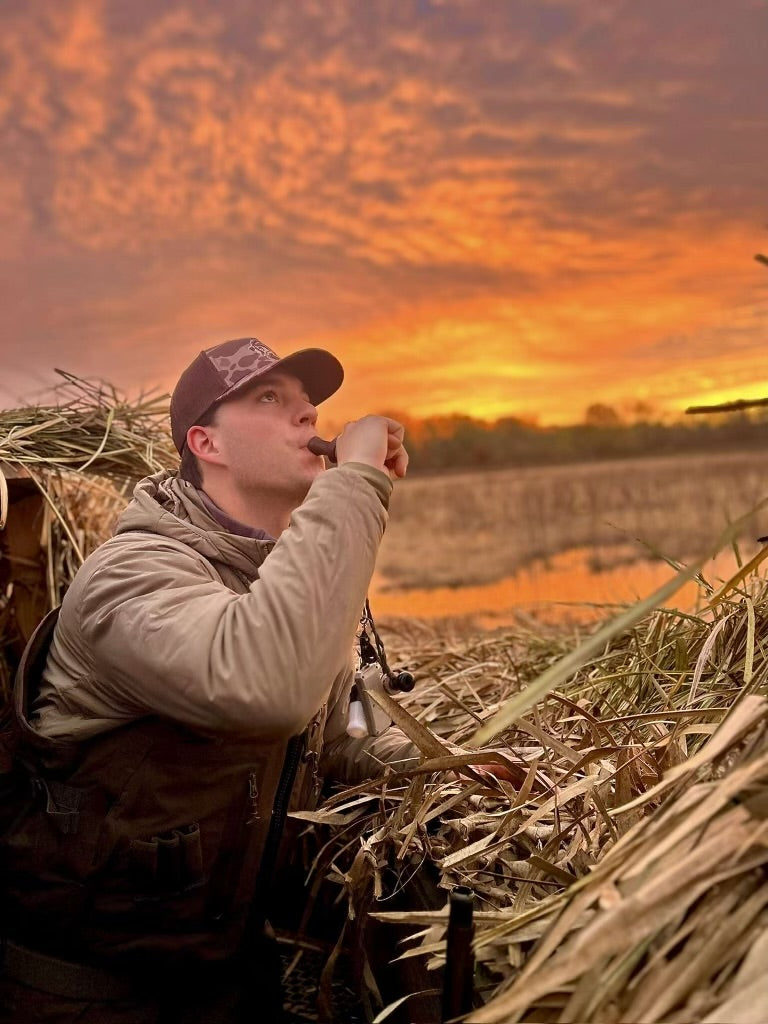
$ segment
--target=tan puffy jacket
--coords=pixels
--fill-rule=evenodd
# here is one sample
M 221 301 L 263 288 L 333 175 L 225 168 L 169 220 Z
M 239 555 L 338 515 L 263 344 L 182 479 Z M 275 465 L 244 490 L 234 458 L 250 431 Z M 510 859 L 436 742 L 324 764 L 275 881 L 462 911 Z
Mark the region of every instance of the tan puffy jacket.
M 47 768 L 42 773 L 44 794 L 7 841 L 9 931 L 25 944 L 44 947 L 56 955 L 108 963 L 157 963 L 166 958 L 224 959 L 238 950 L 252 906 L 262 908 L 295 766 L 292 806 L 311 806 L 317 773 L 352 783 L 417 755 L 409 741 L 394 727 L 378 737 L 353 740 L 346 735 L 352 645 L 384 525 L 391 484 L 384 474 L 365 466 L 346 465 L 318 477 L 277 543 L 223 532 L 201 504 L 199 491 L 168 473 L 142 480 L 113 537 L 86 560 L 63 601 L 40 686 L 33 671 L 20 717 Z M 306 730 L 308 748 L 291 739 Z
M 319 713 L 314 729 L 324 774 L 350 783 L 380 773 L 387 764 L 416 756 L 413 747 L 396 728 L 375 738 L 352 741 L 346 734 L 352 646 L 385 524 L 392 484 L 385 474 L 363 464 L 348 464 L 320 475 L 277 543 L 227 533 L 204 508 L 198 490 L 172 473 L 159 474 L 141 481 L 112 538 L 87 559 L 64 599 L 36 710 L 35 726 L 44 737 L 79 741 L 146 715 L 159 715 L 195 729 L 272 740 L 299 733 Z

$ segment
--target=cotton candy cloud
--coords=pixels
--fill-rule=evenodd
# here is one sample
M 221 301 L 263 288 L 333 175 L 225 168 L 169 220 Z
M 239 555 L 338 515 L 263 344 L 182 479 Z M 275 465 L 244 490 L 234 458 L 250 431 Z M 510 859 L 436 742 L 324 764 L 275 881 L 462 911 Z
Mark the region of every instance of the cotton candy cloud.
M 692 393 L 759 386 L 766 276 L 749 258 L 764 241 L 765 64 L 760 52 L 768 15 L 758 0 L 582 4 L 567 0 L 517 0 L 503 5 L 427 0 L 362 5 L 349 0 L 296 0 L 289 4 L 193 0 L 161 5 L 144 0 L 46 0 L 30 7 L 9 2 L 0 14 L 0 127 L 4 142 L 0 189 L 5 365 L 9 374 L 44 373 L 54 362 L 130 385 L 167 385 L 201 346 L 251 332 L 284 349 L 318 342 L 335 348 L 349 366 L 350 398 L 339 397 L 338 415 L 355 413 L 354 387 L 420 413 L 466 410 L 484 416 L 533 411 L 545 421 L 579 416 L 588 403 L 648 390 L 679 406 Z

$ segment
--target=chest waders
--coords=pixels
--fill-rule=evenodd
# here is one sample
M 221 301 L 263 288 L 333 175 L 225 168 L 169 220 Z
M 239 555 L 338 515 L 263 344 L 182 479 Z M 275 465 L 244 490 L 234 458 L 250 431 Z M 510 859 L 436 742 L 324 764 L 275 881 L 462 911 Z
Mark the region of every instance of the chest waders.
M 260 855 L 253 869 L 253 881 L 244 885 L 227 859 L 205 892 L 205 917 L 213 931 L 231 926 L 233 908 L 239 920 L 234 946 L 217 965 L 216 959 L 194 963 L 194 949 L 166 964 L 163 953 L 173 953 L 174 934 L 158 939 L 157 952 L 136 963 L 121 955 L 113 962 L 89 955 L 87 942 L 79 959 L 77 933 L 87 934 L 92 901 L 70 906 L 71 920 L 67 920 L 55 891 L 47 911 L 45 887 L 51 878 L 37 876 L 33 869 L 11 913 L 9 895 L 23 850 L 35 841 L 34 827 L 28 840 L 24 834 L 31 822 L 64 843 L 75 863 L 79 860 L 78 846 L 90 851 L 104 813 L 109 813 L 109 800 L 101 794 L 102 818 L 94 818 L 79 786 L 67 786 L 71 774 L 77 779 L 77 767 L 95 753 L 102 770 L 119 775 L 123 768 L 110 757 L 112 750 L 128 748 L 138 764 L 137 747 L 153 753 L 152 741 L 161 736 L 157 749 L 163 754 L 170 742 L 171 767 L 184 768 L 184 753 L 203 753 L 203 765 L 226 766 L 225 752 L 237 743 L 204 741 L 158 723 L 138 724 L 131 734 L 62 745 L 37 735 L 27 722 L 58 615 L 57 608 L 40 623 L 25 649 L 14 684 L 13 705 L 5 719 L 0 741 L 0 786 L 6 798 L 2 810 L 12 807 L 13 813 L 0 819 L 0 881 L 3 970 L 7 977 L 41 991 L 69 999 L 111 1002 L 136 994 L 139 988 L 179 984 L 188 971 L 216 980 L 230 960 L 242 980 L 251 976 L 254 968 L 269 966 L 265 977 L 279 987 L 279 958 L 273 944 L 264 940 L 265 898 L 270 889 L 291 793 L 305 745 L 305 734 L 291 738 L 275 771 L 278 776 L 269 808 L 258 804 L 251 773 L 234 821 L 257 829 Z M 167 839 L 157 835 L 153 844 L 166 877 L 155 881 L 162 887 L 177 869 L 190 870 L 199 862 L 194 831 L 177 828 Z M 148 925 L 163 891 L 156 898 L 135 896 L 121 912 L 119 899 L 112 919 L 118 931 L 125 914 L 146 913 Z M 72 879 L 78 895 L 101 883 L 99 877 L 83 871 Z M 251 992 L 243 986 L 243 1002 L 262 1005 L 268 994 L 262 986 Z M 24 900 L 38 904 L 34 926 L 24 934 Z M 51 921 L 63 932 L 60 941 L 52 947 L 45 947 Z M 233 851 L 225 845 L 212 859 L 218 864 L 224 854 L 247 860 L 248 851 Z M 184 891 L 194 898 L 200 887 L 194 878 Z M 141 852 L 148 844 L 132 839 L 131 846 Z M 248 908 L 237 910 L 243 896 Z M 41 894 L 34 892 L 39 880 Z

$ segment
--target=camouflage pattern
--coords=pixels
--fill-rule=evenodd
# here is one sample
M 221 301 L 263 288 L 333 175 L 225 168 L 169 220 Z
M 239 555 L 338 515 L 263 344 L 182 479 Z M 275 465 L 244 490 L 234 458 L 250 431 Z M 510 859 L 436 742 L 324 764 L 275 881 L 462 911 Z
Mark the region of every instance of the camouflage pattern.
M 205 354 L 213 365 L 221 377 L 226 389 L 232 388 L 241 381 L 255 373 L 260 374 L 265 372 L 281 358 L 263 343 L 256 338 L 245 338 L 225 343 L 206 350 Z

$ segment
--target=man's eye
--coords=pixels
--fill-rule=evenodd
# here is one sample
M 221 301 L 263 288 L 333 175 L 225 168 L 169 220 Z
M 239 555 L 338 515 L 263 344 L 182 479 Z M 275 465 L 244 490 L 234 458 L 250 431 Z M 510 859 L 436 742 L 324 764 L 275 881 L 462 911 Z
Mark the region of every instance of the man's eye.
M 261 393 L 259 397 L 259 401 L 265 401 L 263 400 L 273 401 L 277 400 L 277 395 L 276 391 L 272 390 L 268 390 Z

